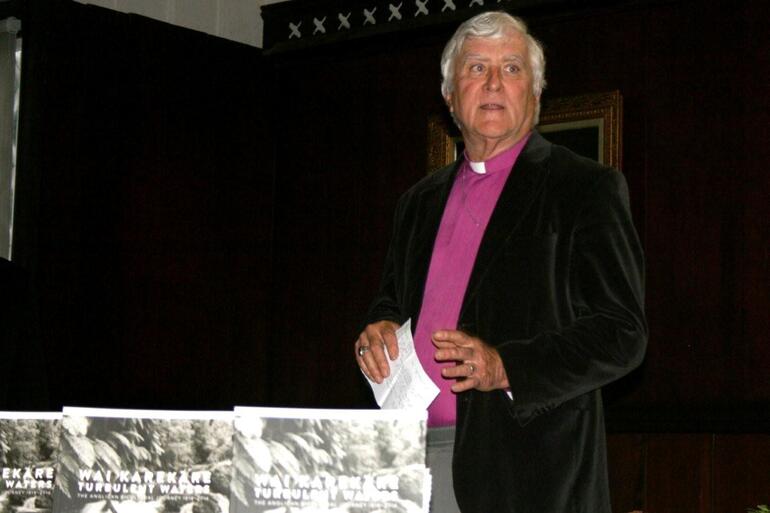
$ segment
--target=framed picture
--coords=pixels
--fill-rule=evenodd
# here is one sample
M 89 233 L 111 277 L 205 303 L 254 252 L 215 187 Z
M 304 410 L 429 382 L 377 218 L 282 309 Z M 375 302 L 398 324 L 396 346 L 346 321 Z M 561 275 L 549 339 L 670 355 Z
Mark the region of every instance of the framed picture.
M 619 91 L 591 94 L 553 99 L 546 102 L 542 107 L 539 124 L 536 128 L 545 138 L 554 143 L 566 146 L 577 153 L 620 170 L 622 166 L 622 97 Z M 428 120 L 428 142 L 427 165 L 429 172 L 440 168 L 454 161 L 459 151 L 463 151 L 460 132 L 447 113 L 431 115 Z
M 606 93 L 591 94 L 553 99 L 545 103 L 541 111 L 540 122 L 537 129 L 545 138 L 554 143 L 565 146 L 579 154 L 620 170 L 622 166 L 622 97 L 618 90 Z
M 451 119 L 447 111 L 440 114 L 433 114 L 428 117 L 427 152 L 427 172 L 430 173 L 443 167 L 449 164 L 455 160 L 458 153 L 458 146 L 462 144 L 462 139 L 458 128 Z

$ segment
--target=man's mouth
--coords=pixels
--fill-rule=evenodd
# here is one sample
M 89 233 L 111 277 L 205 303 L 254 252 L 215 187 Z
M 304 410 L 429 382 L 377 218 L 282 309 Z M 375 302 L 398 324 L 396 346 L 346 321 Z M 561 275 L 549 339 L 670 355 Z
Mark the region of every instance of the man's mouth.
M 492 103 L 484 103 L 486 104 L 482 104 L 480 108 L 484 110 L 503 110 L 504 108 L 502 104 Z

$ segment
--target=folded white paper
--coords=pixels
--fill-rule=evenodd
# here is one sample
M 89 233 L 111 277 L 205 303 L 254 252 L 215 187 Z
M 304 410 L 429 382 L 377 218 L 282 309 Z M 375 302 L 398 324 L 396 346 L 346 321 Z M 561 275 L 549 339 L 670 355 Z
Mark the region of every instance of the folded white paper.
M 399 351 L 399 357 L 395 360 L 389 359 L 390 375 L 380 384 L 368 379 L 378 405 L 384 409 L 427 409 L 439 392 L 439 388 L 428 376 L 422 366 L 416 353 L 411 332 L 411 319 L 408 319 L 396 332 Z

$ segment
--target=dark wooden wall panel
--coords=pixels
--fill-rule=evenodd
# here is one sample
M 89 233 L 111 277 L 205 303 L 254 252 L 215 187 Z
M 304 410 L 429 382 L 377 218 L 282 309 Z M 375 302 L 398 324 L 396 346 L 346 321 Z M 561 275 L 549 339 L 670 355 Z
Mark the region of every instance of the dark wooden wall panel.
M 770 505 L 770 434 L 750 434 L 734 435 L 722 434 L 715 437 L 714 464 L 714 512 L 733 513 L 745 513 L 748 507 L 755 507 L 760 504 Z
M 711 450 L 713 439 L 712 435 L 706 434 L 685 436 L 661 434 L 650 437 L 647 446 L 646 477 L 646 497 L 644 511 L 651 513 L 680 513 L 686 511 L 692 513 L 712 513 L 711 500 L 713 488 Z
M 608 450 L 608 463 L 612 510 L 616 513 L 624 513 L 643 510 L 645 501 L 647 443 L 648 439 L 646 435 L 631 433 L 609 435 L 607 440 Z
M 767 369 L 770 369 L 770 352 L 767 348 L 768 335 L 770 331 L 770 285 L 770 184 L 770 178 L 767 172 L 770 159 L 770 62 L 767 37 L 770 14 L 770 7 L 767 3 L 749 2 L 746 8 L 745 40 L 749 43 L 742 48 L 739 56 L 748 51 L 749 57 L 745 68 L 746 74 L 740 81 L 742 87 L 736 90 L 741 97 L 736 102 L 745 114 L 745 125 L 737 129 L 735 136 L 742 144 L 741 151 L 746 157 L 747 164 L 745 169 L 736 170 L 742 185 L 740 200 L 740 237 L 737 244 L 738 250 L 735 265 L 737 269 L 737 291 L 740 296 L 739 322 L 737 330 L 746 341 L 735 365 L 744 379 L 742 385 L 750 396 L 754 390 L 768 390 Z M 770 397 L 770 392 L 766 392 L 762 398 Z M 765 44 L 754 45 L 755 40 Z
M 706 38 L 701 37 L 719 14 L 708 6 L 695 10 L 684 4 L 657 11 L 650 24 L 650 65 L 648 71 L 650 134 L 648 150 L 653 168 L 648 175 L 648 219 L 653 219 L 647 232 L 650 300 L 648 304 L 651 330 L 650 361 L 657 364 L 656 385 L 649 388 L 654 403 L 674 407 L 704 408 L 723 404 L 729 399 L 724 392 L 735 392 L 729 383 L 734 353 L 742 344 L 734 330 L 735 238 L 739 232 L 735 207 L 740 177 L 729 171 L 746 166 L 739 150 L 735 129 L 743 115 L 724 103 L 731 95 L 730 77 L 742 73 L 742 60 L 733 58 L 742 42 L 740 10 L 722 12 L 725 30 Z
M 685 512 L 710 513 L 746 513 L 747 509 L 770 503 L 770 434 L 654 433 L 639 434 L 629 433 L 608 435 L 608 453 L 613 512 L 620 513 L 639 511 L 647 513 Z

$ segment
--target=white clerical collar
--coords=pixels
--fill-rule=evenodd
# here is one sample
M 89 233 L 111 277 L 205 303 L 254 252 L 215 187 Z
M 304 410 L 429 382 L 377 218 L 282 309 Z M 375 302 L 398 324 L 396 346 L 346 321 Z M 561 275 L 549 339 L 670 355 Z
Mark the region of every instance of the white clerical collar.
M 468 160 L 468 162 L 471 168 L 475 173 L 480 174 L 486 174 L 486 168 L 485 163 L 484 161 L 480 161 L 476 162 Z

